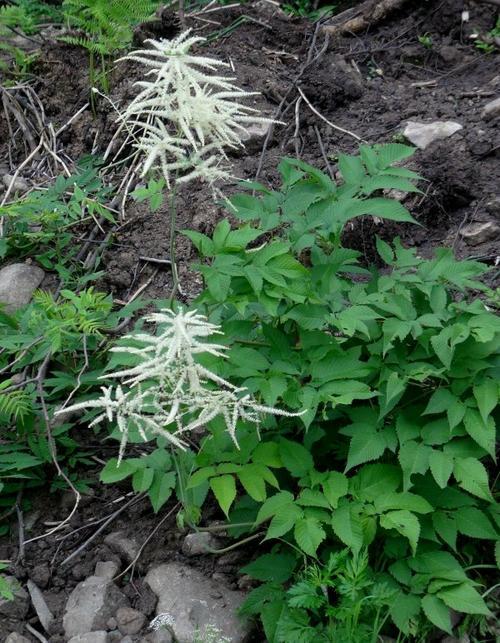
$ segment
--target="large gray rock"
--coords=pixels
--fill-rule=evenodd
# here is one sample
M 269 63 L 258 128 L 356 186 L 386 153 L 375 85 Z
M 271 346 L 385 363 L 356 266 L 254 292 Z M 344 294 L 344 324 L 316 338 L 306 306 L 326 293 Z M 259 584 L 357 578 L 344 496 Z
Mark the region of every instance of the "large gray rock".
M 0 270 L 0 304 L 4 305 L 5 309 L 8 313 L 12 313 L 30 302 L 34 290 L 39 286 L 43 279 L 45 274 L 43 270 L 35 265 L 23 263 L 16 263 L 6 266 Z
M 440 140 L 448 138 L 463 128 L 461 124 L 451 121 L 438 121 L 431 123 L 424 123 L 409 121 L 403 131 L 403 135 L 412 143 L 420 149 L 425 149 L 434 142 Z
M 100 630 L 98 631 L 94 631 L 84 634 L 72 637 L 67 643 L 107 643 L 108 639 L 107 631 Z
M 14 596 L 13 600 L 9 600 L 0 596 L 0 616 L 4 616 L 13 619 L 23 620 L 27 615 L 29 608 L 29 596 L 26 590 L 22 588 L 15 577 L 4 575 L 5 579 L 9 585 Z
M 500 226 L 492 221 L 485 222 L 478 222 L 472 223 L 463 227 L 460 232 L 461 235 L 467 244 L 473 246 L 478 245 L 485 242 L 492 241 L 500 237 Z
M 484 107 L 481 115 L 484 120 L 490 120 L 496 118 L 500 116 L 500 97 L 487 103 Z
M 64 630 L 68 639 L 72 637 L 106 629 L 106 623 L 116 612 L 121 607 L 127 607 L 129 603 L 127 598 L 113 583 L 102 577 L 92 576 L 76 585 L 67 602 L 63 619 Z
M 145 580 L 158 597 L 157 615 L 164 615 L 172 624 L 171 626 L 178 643 L 192 643 L 196 635 L 203 635 L 208 630 L 215 629 L 221 637 L 225 636 L 234 643 L 243 643 L 250 634 L 249 624 L 238 617 L 237 612 L 245 597 L 244 593 L 230 590 L 206 577 L 197 570 L 172 561 L 149 570 Z

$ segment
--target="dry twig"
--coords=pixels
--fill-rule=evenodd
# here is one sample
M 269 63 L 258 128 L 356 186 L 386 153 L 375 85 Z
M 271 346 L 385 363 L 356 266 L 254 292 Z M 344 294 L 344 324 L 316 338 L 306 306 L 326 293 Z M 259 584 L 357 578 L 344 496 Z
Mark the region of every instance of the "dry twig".
M 366 143 L 366 141 L 353 132 L 334 124 L 321 114 L 311 103 L 305 95 L 300 87 L 297 87 L 297 89 L 304 101 L 315 115 L 316 115 L 327 124 L 334 129 L 343 133 L 349 135 L 354 138 L 358 141 Z

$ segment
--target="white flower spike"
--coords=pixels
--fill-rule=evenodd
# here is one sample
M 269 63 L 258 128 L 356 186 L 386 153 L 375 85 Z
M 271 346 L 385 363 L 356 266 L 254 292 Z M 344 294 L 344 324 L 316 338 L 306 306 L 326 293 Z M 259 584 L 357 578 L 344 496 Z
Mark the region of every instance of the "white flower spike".
M 142 346 L 117 346 L 110 350 L 136 356 L 139 363 L 135 366 L 108 374 L 104 378 L 118 379 L 122 382 L 115 387 L 103 387 L 101 398 L 74 404 L 58 413 L 65 413 L 82 409 L 102 409 L 102 413 L 93 420 L 92 426 L 104 420 L 115 421 L 121 434 L 119 461 L 122 459 L 130 430 L 135 428 L 144 441 L 151 439 L 151 435 L 163 436 L 176 447 L 184 449 L 187 445 L 181 436 L 192 432 L 219 416 L 223 418 L 226 428 L 234 443 L 238 446 L 236 434 L 238 421 L 243 420 L 259 426 L 262 416 L 268 414 L 291 417 L 302 415 L 258 404 L 245 389 L 237 387 L 196 362 L 195 357 L 201 354 L 208 354 L 221 358 L 225 357 L 226 346 L 205 340 L 221 333 L 220 329 L 195 311 L 175 313 L 168 308 L 147 316 L 145 320 L 159 325 L 161 331 L 156 335 L 142 333 L 124 337 L 132 340 Z
M 216 75 L 217 68 L 230 66 L 219 60 L 189 53 L 194 45 L 204 42 L 204 38 L 192 36 L 189 29 L 172 40 L 146 40 L 151 48 L 134 51 L 121 59 L 137 62 L 146 67 L 145 79 L 135 84 L 141 89 L 119 118 L 124 126 L 131 128 L 134 145 L 144 156 L 142 171 L 143 175 L 154 168 L 161 171 L 169 188 L 173 178 L 182 184 L 198 178 L 210 183 L 231 178 L 229 171 L 223 164 L 226 159 L 224 149 L 242 146 L 242 137 L 246 131 L 245 125 L 261 122 L 274 123 L 272 119 L 258 117 L 258 111 L 239 102 L 257 93 L 241 91 L 233 82 L 234 78 Z

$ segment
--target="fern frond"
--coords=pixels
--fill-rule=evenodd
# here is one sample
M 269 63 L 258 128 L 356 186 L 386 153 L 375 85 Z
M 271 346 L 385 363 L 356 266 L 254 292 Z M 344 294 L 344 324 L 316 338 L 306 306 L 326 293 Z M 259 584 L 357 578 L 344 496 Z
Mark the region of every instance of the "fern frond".
M 23 390 L 16 390 L 4 393 L 0 392 L 0 421 L 8 423 L 18 419 L 21 420 L 32 410 L 32 397 Z
M 133 35 L 133 27 L 137 24 L 146 20 L 153 15 L 157 7 L 162 3 L 158 0 L 63 0 L 63 10 L 70 26 L 87 34 L 89 40 L 84 40 L 80 43 L 74 42 L 70 44 L 79 44 L 90 50 L 101 54 L 101 51 L 89 49 L 88 42 L 97 43 L 105 49 L 103 56 L 115 50 L 126 48 L 131 42 Z
M 61 36 L 58 41 L 85 49 L 91 53 L 102 55 L 107 55 L 111 53 L 108 49 L 103 43 L 92 40 L 90 38 L 82 36 L 83 37 L 73 36 Z

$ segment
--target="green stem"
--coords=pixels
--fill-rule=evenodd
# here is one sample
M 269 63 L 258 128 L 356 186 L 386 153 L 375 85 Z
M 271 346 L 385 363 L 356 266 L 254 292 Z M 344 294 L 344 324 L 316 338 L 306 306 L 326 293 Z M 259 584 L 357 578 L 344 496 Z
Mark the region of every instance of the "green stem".
M 94 56 L 93 52 L 89 49 L 89 76 L 90 98 L 91 110 L 95 119 L 96 115 L 96 101 L 94 92 L 92 90 L 95 84 L 95 69 Z
M 176 234 L 176 223 L 177 213 L 176 204 L 177 182 L 177 176 L 174 181 L 174 185 L 171 191 L 169 207 L 170 215 L 170 230 L 169 249 L 173 282 L 171 294 L 171 307 L 173 304 L 174 297 L 178 289 L 179 283 L 176 261 L 176 246 L 175 242 Z
M 102 83 L 102 87 L 103 91 L 107 94 L 109 93 L 109 87 L 108 76 L 106 66 L 105 56 L 101 54 L 101 65 Z
M 252 522 L 241 522 L 243 523 L 225 524 L 215 525 L 207 527 L 199 527 L 192 525 L 192 528 L 199 532 L 209 532 L 224 531 L 228 529 L 235 528 L 246 527 L 250 527 L 256 524 Z
M 485 592 L 482 595 L 483 600 L 485 598 L 496 589 L 499 587 L 500 587 L 500 583 L 498 583 L 490 588 Z
M 264 536 L 264 532 L 260 532 L 251 536 L 249 536 L 227 547 L 220 549 L 215 549 L 208 547 L 205 548 L 207 553 L 218 554 L 222 554 L 230 551 L 239 547 L 244 544 L 261 537 Z

